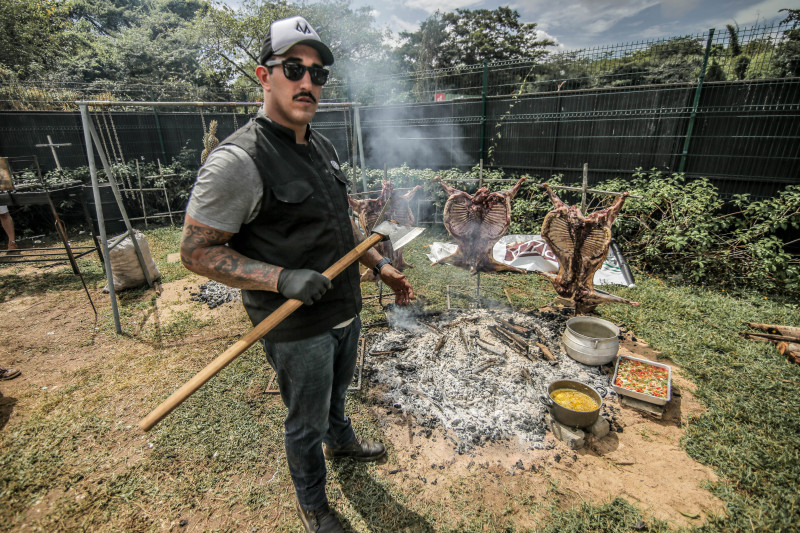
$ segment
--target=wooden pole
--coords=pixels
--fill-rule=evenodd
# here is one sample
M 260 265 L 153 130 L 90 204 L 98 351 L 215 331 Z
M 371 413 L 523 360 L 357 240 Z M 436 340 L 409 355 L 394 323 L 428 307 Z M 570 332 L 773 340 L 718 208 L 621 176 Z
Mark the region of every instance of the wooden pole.
M 148 431 L 231 362 L 285 319 L 302 305 L 301 300 L 289 299 L 248 333 L 219 356 L 176 391 L 166 400 L 139 422 L 139 426 L 143 431 Z M 321 274 L 329 279 L 333 279 L 373 246 L 382 240 L 383 236 L 376 233 L 366 239 Z

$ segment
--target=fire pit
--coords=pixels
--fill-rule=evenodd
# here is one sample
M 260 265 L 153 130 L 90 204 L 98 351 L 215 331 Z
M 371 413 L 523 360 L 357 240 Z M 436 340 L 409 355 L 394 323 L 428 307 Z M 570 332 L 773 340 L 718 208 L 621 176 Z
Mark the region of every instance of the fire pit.
M 561 347 L 560 340 L 568 317 L 558 312 L 527 314 L 502 310 L 466 310 L 452 309 L 440 312 L 426 312 L 414 307 L 404 308 L 388 306 L 387 319 L 390 329 L 371 340 L 370 351 L 371 383 L 377 384 L 384 401 L 412 417 L 429 432 L 439 427 L 452 440 L 459 454 L 489 442 L 515 439 L 524 446 L 534 449 L 545 449 L 546 409 L 538 400 L 539 395 L 546 394 L 548 384 L 559 379 L 572 379 L 594 387 L 609 387 L 609 377 L 598 367 L 586 366 L 568 357 Z

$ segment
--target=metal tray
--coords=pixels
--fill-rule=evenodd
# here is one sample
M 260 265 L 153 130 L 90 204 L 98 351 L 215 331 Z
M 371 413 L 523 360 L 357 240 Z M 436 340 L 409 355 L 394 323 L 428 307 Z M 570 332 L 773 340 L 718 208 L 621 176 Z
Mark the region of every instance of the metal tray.
M 625 355 L 620 355 L 615 365 L 615 371 L 611 383 L 612 388 L 617 394 L 632 397 L 650 403 L 658 405 L 664 405 L 671 400 L 671 367 L 667 365 Z M 668 374 L 667 391 L 667 397 L 663 398 L 657 397 L 649 394 L 641 393 L 615 385 L 620 362 L 624 358 L 650 365 L 667 370 Z

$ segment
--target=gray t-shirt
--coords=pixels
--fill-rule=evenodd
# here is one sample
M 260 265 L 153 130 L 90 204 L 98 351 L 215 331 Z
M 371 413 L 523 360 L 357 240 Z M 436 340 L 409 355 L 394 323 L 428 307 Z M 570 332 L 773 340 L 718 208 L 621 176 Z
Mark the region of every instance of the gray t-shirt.
M 231 233 L 238 233 L 242 225 L 250 222 L 255 218 L 259 211 L 263 194 L 263 187 L 259 173 L 253 160 L 244 150 L 234 145 L 223 145 L 214 150 L 201 168 L 185 212 L 199 222 L 216 229 Z

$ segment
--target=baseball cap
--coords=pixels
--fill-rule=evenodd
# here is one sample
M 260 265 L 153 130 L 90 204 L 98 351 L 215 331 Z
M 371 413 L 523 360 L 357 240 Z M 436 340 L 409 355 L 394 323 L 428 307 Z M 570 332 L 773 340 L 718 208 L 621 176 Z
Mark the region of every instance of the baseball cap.
M 271 56 L 284 54 L 296 44 L 304 44 L 315 48 L 320 54 L 324 66 L 334 64 L 334 58 L 330 49 L 322 41 L 311 25 L 301 16 L 295 16 L 289 18 L 278 20 L 271 24 L 269 32 L 263 42 L 261 52 L 259 56 L 259 63 L 264 64 Z

